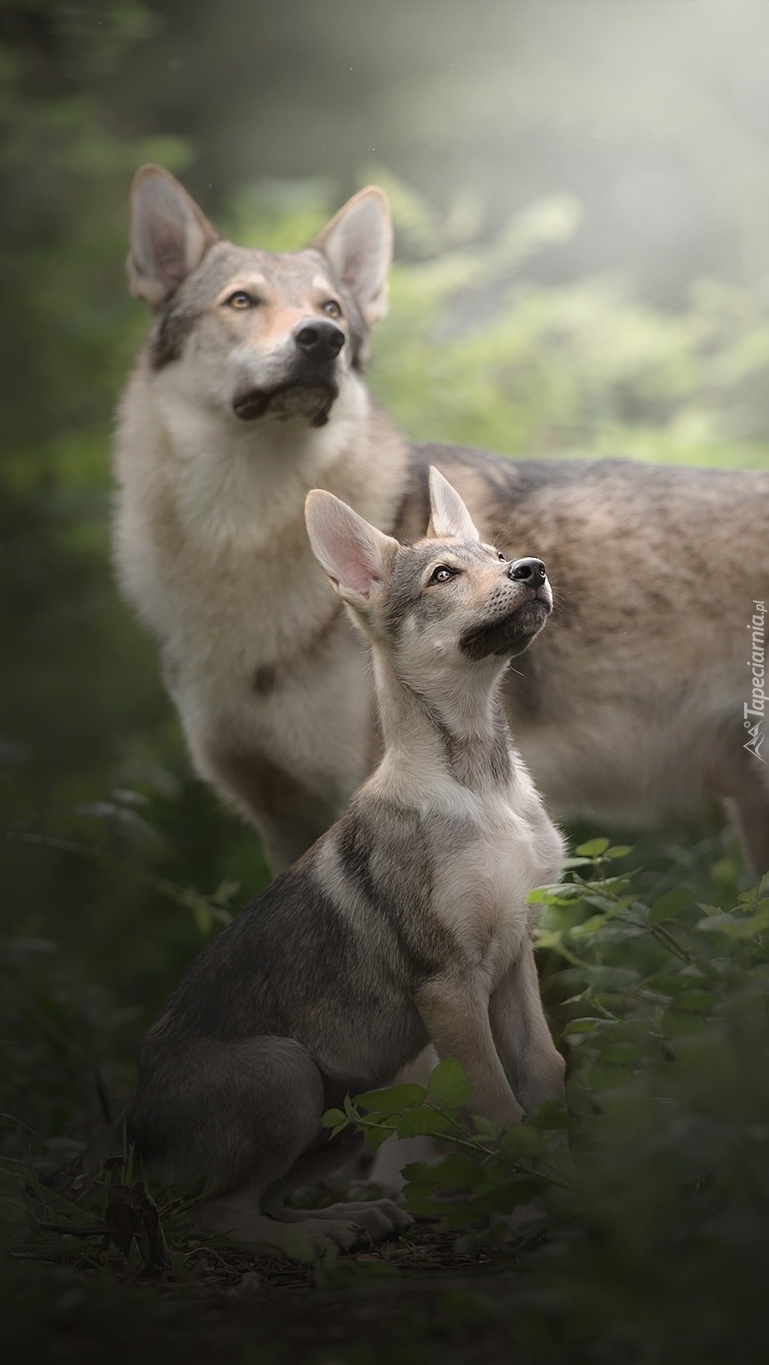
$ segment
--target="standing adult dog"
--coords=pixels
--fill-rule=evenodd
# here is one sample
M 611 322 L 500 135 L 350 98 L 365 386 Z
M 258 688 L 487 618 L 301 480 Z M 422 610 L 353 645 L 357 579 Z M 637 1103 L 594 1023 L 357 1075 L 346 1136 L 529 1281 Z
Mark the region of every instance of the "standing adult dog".
M 754 871 L 769 869 L 769 765 L 746 744 L 745 707 L 760 705 L 746 628 L 769 595 L 769 474 L 651 467 L 623 461 L 518 463 L 477 450 L 409 443 L 372 401 L 363 382 L 369 330 L 385 313 L 392 233 L 385 195 L 373 187 L 351 198 L 306 250 L 294 254 L 245 249 L 223 240 L 175 178 L 150 165 L 137 172 L 132 194 L 130 285 L 152 308 L 151 334 L 121 403 L 116 444 L 115 551 L 122 588 L 158 641 L 167 687 L 178 708 L 196 769 L 260 828 L 274 870 L 288 866 L 333 822 L 374 761 L 377 749 L 367 657 L 310 551 L 303 520 L 304 495 L 315 486 L 330 490 L 382 531 L 409 542 L 424 534 L 429 514 L 427 467 L 437 465 L 463 497 L 484 539 L 507 551 L 546 559 L 558 604 L 550 629 L 508 674 L 506 704 L 524 759 L 549 803 L 559 815 L 639 822 L 696 814 L 710 792 L 729 808 Z

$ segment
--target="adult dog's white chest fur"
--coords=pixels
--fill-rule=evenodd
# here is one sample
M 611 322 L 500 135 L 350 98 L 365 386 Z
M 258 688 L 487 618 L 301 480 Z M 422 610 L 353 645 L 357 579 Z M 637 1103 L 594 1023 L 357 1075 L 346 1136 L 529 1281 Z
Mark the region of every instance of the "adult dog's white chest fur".
M 369 500 L 351 436 L 369 402 L 362 384 L 350 377 L 327 427 L 298 436 L 296 425 L 265 418 L 256 430 L 219 411 L 197 403 L 194 422 L 189 421 L 192 395 L 184 393 L 185 366 L 171 366 L 150 384 L 144 368 L 137 370 L 124 403 L 116 448 L 117 502 L 115 553 L 122 586 L 160 643 L 165 682 L 179 710 L 198 771 L 215 779 L 216 755 L 233 751 L 258 753 L 342 805 L 365 775 L 371 708 L 365 647 L 336 601 L 308 543 L 301 509 L 307 489 L 321 483 L 365 508 Z M 398 473 L 383 504 L 378 488 L 376 514 L 391 519 L 399 490 Z M 137 389 L 143 402 L 128 401 Z

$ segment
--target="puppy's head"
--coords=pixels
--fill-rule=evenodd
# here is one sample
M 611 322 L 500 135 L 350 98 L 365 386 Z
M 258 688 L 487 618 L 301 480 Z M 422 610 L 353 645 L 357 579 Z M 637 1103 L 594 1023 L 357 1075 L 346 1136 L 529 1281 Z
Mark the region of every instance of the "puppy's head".
M 545 623 L 552 607 L 552 595 L 542 562 L 533 558 L 509 561 L 493 547 L 483 544 L 462 499 L 436 468 L 430 470 L 431 517 L 427 536 L 412 546 L 403 546 L 374 527 L 326 491 L 314 490 L 307 497 L 305 515 L 312 548 L 333 586 L 369 638 L 387 649 L 403 676 L 420 686 L 417 679 L 494 660 L 497 667 L 526 649 Z

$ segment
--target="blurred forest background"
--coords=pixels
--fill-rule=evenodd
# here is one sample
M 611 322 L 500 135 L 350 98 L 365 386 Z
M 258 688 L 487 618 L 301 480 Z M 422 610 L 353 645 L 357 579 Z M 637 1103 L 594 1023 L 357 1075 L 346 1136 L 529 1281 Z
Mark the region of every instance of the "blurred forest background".
M 161 688 L 153 649 L 117 594 L 109 563 L 110 441 L 113 408 L 146 326 L 142 307 L 126 291 L 127 196 L 133 169 L 150 159 L 175 171 L 222 230 L 245 243 L 299 248 L 355 189 L 374 180 L 389 189 L 396 217 L 396 255 L 390 315 L 375 335 L 371 388 L 410 435 L 485 445 L 515 456 L 619 454 L 630 458 L 750 467 L 769 465 L 769 4 L 762 0 L 179 0 L 27 0 L 0 4 L 0 298 L 0 399 L 2 415 L 0 595 L 4 635 L 1 719 L 5 991 L 3 1102 L 8 1159 L 69 1152 L 123 1096 L 138 1038 L 193 951 L 266 877 L 258 844 L 191 775 L 174 713 Z M 706 873 L 730 891 L 738 874 L 728 838 L 703 832 Z

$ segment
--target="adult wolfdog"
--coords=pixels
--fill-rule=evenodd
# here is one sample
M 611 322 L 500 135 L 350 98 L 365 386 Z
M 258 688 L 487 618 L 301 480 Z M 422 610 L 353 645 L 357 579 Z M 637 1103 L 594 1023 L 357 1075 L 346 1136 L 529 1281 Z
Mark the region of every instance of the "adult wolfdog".
M 649 466 L 618 460 L 592 462 L 514 461 L 477 450 L 410 443 L 372 401 L 363 382 L 370 329 L 385 313 L 392 234 L 385 195 L 375 187 L 355 194 L 303 252 L 276 254 L 223 241 L 175 178 L 150 165 L 137 172 L 132 195 L 130 287 L 152 307 L 151 333 L 121 403 L 116 444 L 115 554 L 122 588 L 158 641 L 166 684 L 178 708 L 196 770 L 259 827 L 274 870 L 287 867 L 337 818 L 379 751 L 367 656 L 311 552 L 302 515 L 306 492 L 317 486 L 336 494 L 376 527 L 406 543 L 424 535 L 429 513 L 427 470 L 435 464 L 459 491 L 484 538 L 509 554 L 542 556 L 553 584 L 557 607 L 548 630 L 508 673 L 506 703 L 517 742 L 538 786 L 557 815 L 639 823 L 697 814 L 709 792 L 728 807 L 754 872 L 769 869 L 769 766 L 761 753 L 764 688 L 747 628 L 769 597 L 769 474 Z

